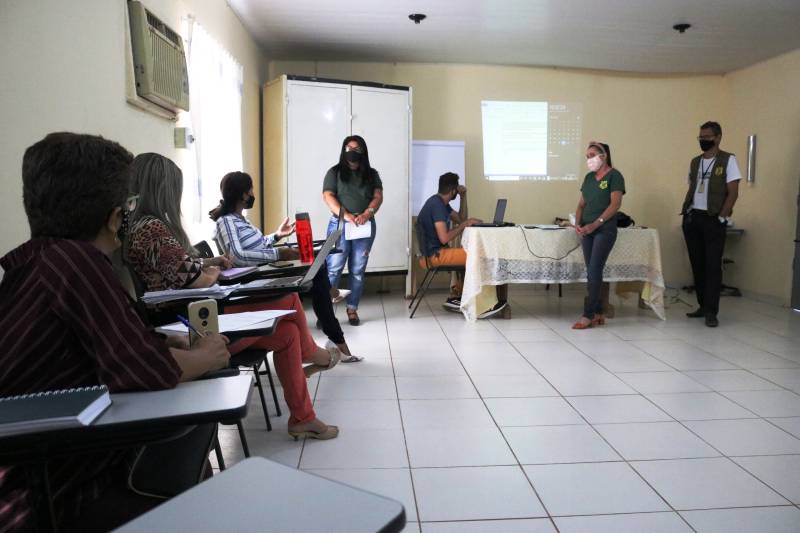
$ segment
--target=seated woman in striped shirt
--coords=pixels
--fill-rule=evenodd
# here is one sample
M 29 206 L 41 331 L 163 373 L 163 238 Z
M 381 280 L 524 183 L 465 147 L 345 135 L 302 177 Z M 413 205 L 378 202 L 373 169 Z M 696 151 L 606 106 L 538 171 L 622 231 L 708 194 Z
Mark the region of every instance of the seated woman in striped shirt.
M 195 249 L 189 244 L 187 235 L 181 224 L 180 201 L 183 185 L 181 170 L 170 160 L 158 154 L 148 153 L 136 156 L 132 165 L 131 190 L 139 196 L 139 203 L 131 218 L 130 235 L 125 248 L 125 259 L 149 290 L 178 289 L 188 287 L 205 287 L 213 285 L 219 276 L 219 266 L 226 266 L 227 258 L 221 257 L 219 265 L 204 265 Z M 306 378 L 314 373 L 331 368 L 339 361 L 341 354 L 335 344 L 329 342 L 325 349 L 317 346 L 309 331 L 304 310 L 296 293 L 272 301 L 226 306 L 228 313 L 272 309 L 290 309 L 296 312 L 283 318 L 271 336 L 244 338 L 229 345 L 230 353 L 235 354 L 245 349 L 258 348 L 274 351 L 274 363 L 290 413 L 288 428 L 289 434 L 296 438 L 302 436 L 324 440 L 338 436 L 338 428 L 324 423 L 316 417 L 307 387 Z M 303 369 L 303 362 L 312 364 Z
M 216 223 L 216 232 L 215 239 L 220 249 L 224 250 L 236 266 L 258 265 L 275 261 L 296 259 L 300 256 L 296 250 L 288 247 L 274 248 L 278 241 L 294 232 L 294 225 L 287 217 L 273 234 L 264 235 L 243 216 L 243 210 L 252 208 L 255 201 L 252 178 L 244 172 L 231 172 L 224 176 L 221 182 L 222 199 L 219 206 L 208 214 Z M 364 358 L 352 354 L 346 342 L 339 322 L 335 315 L 331 299 L 332 294 L 339 290 L 331 290 L 327 267 L 324 262 L 314 279 L 311 290 L 312 306 L 319 320 L 318 325 L 329 339 L 339 348 L 343 355 L 341 362 L 348 363 L 362 361 Z

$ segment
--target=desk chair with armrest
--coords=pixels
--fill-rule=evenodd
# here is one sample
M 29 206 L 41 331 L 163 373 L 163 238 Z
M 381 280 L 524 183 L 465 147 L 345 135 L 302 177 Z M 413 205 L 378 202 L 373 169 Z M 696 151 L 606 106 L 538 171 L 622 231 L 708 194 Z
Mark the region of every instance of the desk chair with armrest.
M 241 367 L 252 369 L 255 377 L 255 383 L 258 389 L 267 428 L 267 431 L 271 431 L 272 427 L 269 417 L 262 384 L 260 367 L 263 363 L 276 409 L 277 416 L 282 416 L 280 407 L 269 362 L 267 357 L 269 352 L 262 349 L 247 349 L 231 356 L 230 363 L 231 367 Z M 202 257 L 209 258 L 214 257 L 212 250 L 207 241 L 202 241 L 194 245 L 195 249 L 200 253 Z
M 424 254 L 424 250 L 427 250 L 427 241 L 421 224 L 417 221 L 414 226 L 417 238 L 417 248 L 415 256 L 420 262 L 424 262 L 426 271 L 422 281 L 413 296 L 408 308 L 410 309 L 414 306 L 409 318 L 413 318 L 416 311 L 420 303 L 436 275 L 440 272 L 453 273 L 451 272 L 465 273 L 465 266 L 435 266 L 431 264 L 430 257 Z
M 214 254 L 208 242 L 204 240 L 198 243 L 194 244 L 194 247 L 200 255 L 201 257 L 206 258 L 213 258 Z M 221 251 L 219 255 L 223 255 Z
M 145 284 L 133 268 L 128 265 L 126 266 L 132 281 L 136 296 L 136 304 L 137 308 L 142 315 L 148 317 L 149 322 L 154 326 L 166 324 L 177 320 L 178 309 L 166 310 L 160 308 L 155 310 L 149 308 L 142 303 L 141 298 L 145 291 Z M 250 457 L 249 448 L 241 419 L 233 421 L 225 421 L 219 422 L 225 425 L 236 425 L 239 435 L 245 457 Z M 232 357 L 231 362 L 231 368 L 218 371 L 212 375 L 205 376 L 200 379 L 215 377 L 222 377 L 239 374 L 238 365 L 234 365 Z M 215 454 L 220 469 L 224 469 L 225 467 L 220 445 L 218 439 L 215 438 L 214 445 Z M 269 422 L 262 392 L 261 398 L 268 426 L 268 430 L 272 430 Z M 185 314 L 185 310 L 181 311 Z
M 182 437 L 184 445 L 179 447 L 173 445 L 172 441 L 151 443 L 145 446 L 137 453 L 129 478 L 129 484 L 138 492 L 161 498 L 167 498 L 177 495 L 202 481 L 209 473 L 204 471 L 209 452 L 213 447 L 220 471 L 225 469 L 225 464 L 217 433 L 217 423 L 211 424 L 198 425 Z M 206 373 L 197 380 L 203 380 L 234 376 L 239 374 L 239 368 L 224 368 L 219 370 Z M 242 440 L 245 451 L 249 455 L 245 440 Z

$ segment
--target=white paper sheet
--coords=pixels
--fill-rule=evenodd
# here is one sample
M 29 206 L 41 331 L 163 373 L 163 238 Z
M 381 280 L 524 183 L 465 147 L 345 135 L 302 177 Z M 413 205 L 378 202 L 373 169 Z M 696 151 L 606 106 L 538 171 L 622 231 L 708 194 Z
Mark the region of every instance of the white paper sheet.
M 221 332 L 229 332 L 248 329 L 257 324 L 295 313 L 295 310 L 267 310 L 260 311 L 224 314 L 218 316 L 219 328 Z M 188 328 L 180 322 L 177 322 L 156 328 L 158 331 L 165 334 L 188 334 Z
M 141 299 L 146 304 L 153 304 L 202 296 L 217 299 L 225 298 L 239 286 L 238 284 L 225 286 L 223 287 L 217 284 L 215 284 L 210 287 L 191 289 L 174 289 L 159 291 L 145 292 Z
M 349 222 L 345 222 L 345 240 L 353 240 L 357 239 L 368 238 L 372 236 L 372 224 L 369 222 L 363 225 L 357 226 L 356 224 Z

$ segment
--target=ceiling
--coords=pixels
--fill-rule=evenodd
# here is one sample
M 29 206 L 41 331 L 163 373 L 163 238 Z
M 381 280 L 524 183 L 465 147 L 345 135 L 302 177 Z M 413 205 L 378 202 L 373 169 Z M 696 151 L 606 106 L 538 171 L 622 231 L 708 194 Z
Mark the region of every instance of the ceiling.
M 649 73 L 726 73 L 800 47 L 800 0 L 405 0 L 226 0 L 271 59 L 337 61 L 420 62 L 549 66 Z M 682 35 L 671 28 L 676 22 L 691 22 L 692 28 Z M 418 26 L 407 18 L 410 13 L 425 13 L 429 17 Z

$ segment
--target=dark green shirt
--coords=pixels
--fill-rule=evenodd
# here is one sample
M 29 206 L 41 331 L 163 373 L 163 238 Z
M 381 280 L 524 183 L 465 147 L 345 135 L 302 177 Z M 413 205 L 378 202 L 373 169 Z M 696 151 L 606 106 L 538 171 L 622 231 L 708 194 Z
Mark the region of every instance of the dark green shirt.
M 583 225 L 590 223 L 598 219 L 610 204 L 611 196 L 611 192 L 616 191 L 620 191 L 625 194 L 624 178 L 620 172 L 612 168 L 599 182 L 595 178 L 596 172 L 591 172 L 586 175 L 581 190 L 585 204 L 580 224 Z
M 341 176 L 337 176 L 337 166 L 333 166 L 326 174 L 323 183 L 323 192 L 330 191 L 334 194 L 347 211 L 356 215 L 365 212 L 372 200 L 375 189 L 383 189 L 382 182 L 376 170 L 372 169 L 372 179 L 369 183 L 364 181 L 359 175 L 348 168 L 342 171 Z

